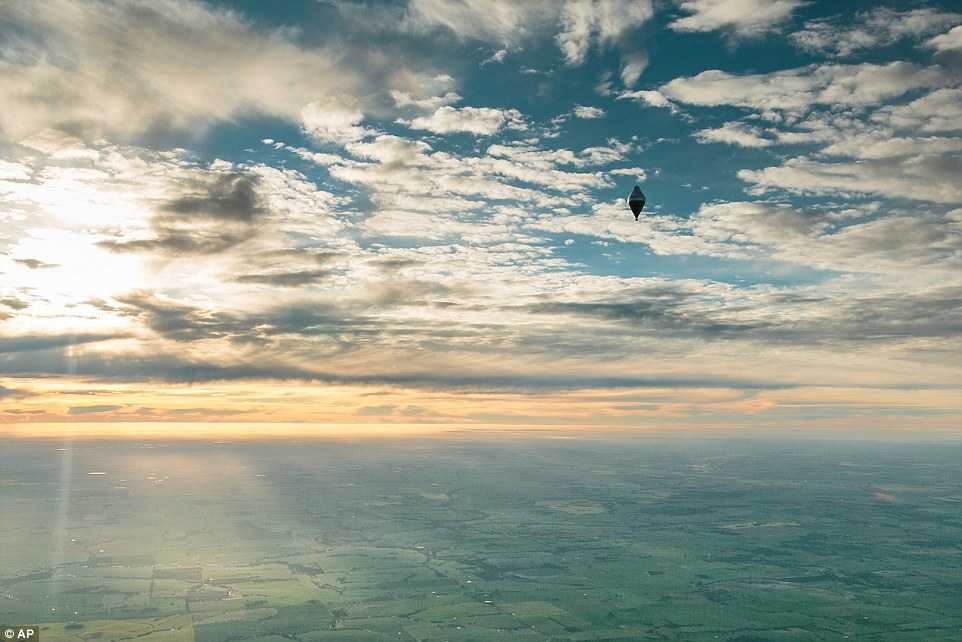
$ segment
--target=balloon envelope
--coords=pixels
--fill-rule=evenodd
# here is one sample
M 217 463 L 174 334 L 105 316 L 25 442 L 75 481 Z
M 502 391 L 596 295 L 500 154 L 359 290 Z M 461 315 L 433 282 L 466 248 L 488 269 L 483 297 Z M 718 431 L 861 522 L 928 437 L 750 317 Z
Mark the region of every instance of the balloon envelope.
M 638 186 L 636 184 L 627 198 L 628 205 L 637 220 L 646 202 L 645 196 Z

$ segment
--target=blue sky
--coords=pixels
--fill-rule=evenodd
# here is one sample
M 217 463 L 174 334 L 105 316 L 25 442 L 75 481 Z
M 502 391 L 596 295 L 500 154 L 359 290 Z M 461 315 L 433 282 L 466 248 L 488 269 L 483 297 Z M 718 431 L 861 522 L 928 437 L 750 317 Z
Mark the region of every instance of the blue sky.
M 456 0 L 253 2 L 52 2 L 0 6 L 0 416 L 0 423 L 99 422 L 480 423 L 662 427 L 725 426 L 957 429 L 960 422 L 962 305 L 962 16 L 950 2 L 803 2 L 799 0 L 560 1 Z M 624 200 L 635 183 L 648 195 L 645 213 L 635 223 Z

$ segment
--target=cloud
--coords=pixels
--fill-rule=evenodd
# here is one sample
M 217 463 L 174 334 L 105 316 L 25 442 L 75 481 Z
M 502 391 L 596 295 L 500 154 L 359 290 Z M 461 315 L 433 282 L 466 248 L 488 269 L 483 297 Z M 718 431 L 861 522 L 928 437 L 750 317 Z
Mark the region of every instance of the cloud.
M 962 131 L 962 88 L 953 87 L 938 89 L 922 96 L 904 105 L 887 106 L 873 114 L 872 120 L 899 130 L 914 130 L 926 133 Z
M 266 212 L 257 190 L 258 178 L 254 175 L 231 172 L 199 175 L 189 184 L 183 186 L 187 192 L 157 205 L 151 223 L 155 237 L 135 240 L 103 240 L 98 245 L 115 252 L 160 252 L 166 254 L 206 254 L 223 252 L 253 238 L 257 233 L 259 220 Z
M 356 101 L 347 97 L 340 97 L 319 101 L 313 101 L 304 106 L 300 111 L 300 118 L 304 132 L 318 143 L 333 143 L 342 144 L 363 138 L 375 132 L 359 125 L 365 114 L 355 105 Z
M 946 217 L 928 213 L 924 214 L 880 213 L 876 207 L 864 210 L 800 209 L 785 205 L 774 205 L 762 202 L 732 202 L 704 205 L 691 217 L 689 224 L 692 235 L 705 243 L 691 246 L 692 251 L 730 258 L 757 259 L 764 257 L 821 270 L 849 273 L 899 275 L 909 267 L 916 271 L 914 277 L 935 282 L 944 280 L 948 274 L 962 272 L 958 253 L 962 246 L 962 229 Z
M 9 43 L 0 68 L 0 129 L 9 138 L 20 138 L 44 128 L 62 129 L 89 138 L 105 135 L 132 137 L 167 129 L 196 131 L 219 121 L 229 121 L 255 113 L 297 120 L 305 104 L 346 95 L 365 96 L 362 79 L 348 67 L 340 64 L 341 53 L 324 48 L 308 49 L 295 44 L 292 31 L 259 29 L 235 13 L 192 2 L 153 3 L 140 0 L 103 0 L 95 2 L 52 0 L 33 7 L 9 2 L 0 9 L 0 18 L 20 35 Z
M 30 180 L 32 171 L 28 166 L 21 163 L 0 159 L 0 180 L 8 181 Z
M 926 45 L 934 48 L 938 51 L 955 51 L 962 50 L 962 24 L 952 28 L 949 32 L 935 36 L 927 41 Z
M 577 150 L 546 148 L 530 138 L 521 143 L 506 136 L 481 152 L 444 149 L 448 141 L 426 141 L 391 135 L 378 135 L 373 138 L 346 144 L 343 158 L 325 154 L 322 159 L 307 150 L 289 149 L 304 158 L 322 163 L 336 180 L 367 189 L 367 200 L 377 208 L 377 214 L 359 225 L 369 239 L 380 235 L 439 240 L 459 235 L 473 243 L 491 242 L 509 237 L 518 221 L 545 209 L 552 211 L 590 200 L 589 191 L 610 184 L 609 174 L 600 168 L 626 160 L 635 149 L 634 145 L 611 139 L 603 145 Z M 643 171 L 633 167 L 632 172 L 643 176 Z
M 14 259 L 14 262 L 23 265 L 32 270 L 39 269 L 50 269 L 60 267 L 60 265 L 48 263 L 34 259 Z
M 481 66 L 488 64 L 498 64 L 502 63 L 505 59 L 508 53 L 506 49 L 500 49 L 493 54 L 488 58 L 481 62 Z
M 68 415 L 80 415 L 100 413 L 108 413 L 113 412 L 122 408 L 122 406 L 116 405 L 96 405 L 92 406 L 70 407 L 67 412 Z
M 959 214 L 956 80 L 945 67 L 903 63 L 818 65 L 754 75 L 712 71 L 619 96 L 677 111 L 679 105 L 705 121 L 689 128 L 695 140 L 751 148 L 751 164 L 738 174 L 758 200 L 726 200 L 722 188 L 694 211 L 673 212 L 670 197 L 634 224 L 617 183 L 658 175 L 658 151 L 641 128 L 630 140 L 596 138 L 585 148 L 555 120 L 542 124 L 514 109 L 460 105 L 469 92 L 432 65 L 399 68 L 398 60 L 432 61 L 410 52 L 441 41 L 440 50 L 475 53 L 450 63 L 486 77 L 515 70 L 475 64 L 495 49 L 516 56 L 531 40 L 554 41 L 569 66 L 620 61 L 623 83 L 635 82 L 644 66 L 644 35 L 653 9 L 650 3 L 420 0 L 410 3 L 344 3 L 327 15 L 384 11 L 362 33 L 271 31 L 215 6 L 178 2 L 159 8 L 132 0 L 86 4 L 52 0 L 84 17 L 106 7 L 109 15 L 51 26 L 51 56 L 29 58 L 53 17 L 5 7 L 27 38 L 0 65 L 7 80 L 77 79 L 91 84 L 78 96 L 53 92 L 35 123 L 55 124 L 82 136 L 46 129 L 16 139 L 23 156 L 0 166 L 2 306 L 1 362 L 6 373 L 122 381 L 292 380 L 427 389 L 452 388 L 692 385 L 782 385 L 850 376 L 833 368 L 851 359 L 869 367 L 847 381 L 909 381 L 883 367 L 928 362 L 959 337 Z M 280 143 L 285 125 L 266 118 L 256 150 L 218 150 L 219 130 L 196 152 L 115 144 L 91 136 L 144 136 L 179 127 L 193 132 L 261 114 L 297 122 L 307 143 Z M 92 62 L 70 59 L 100 27 L 110 43 L 138 15 L 130 33 L 149 41 L 123 47 L 116 88 Z M 556 110 L 569 126 L 597 129 L 630 105 L 595 103 L 580 94 Z M 185 94 L 162 98 L 135 119 L 111 121 L 110 105 L 133 107 L 164 87 L 163 74 Z M 59 412 L 114 408 L 124 417 L 162 406 L 117 395 Z M 162 55 L 175 45 L 225 71 L 202 86 L 196 60 L 181 70 Z M 712 278 L 636 278 L 614 274 L 676 270 Z M 252 52 L 210 51 L 227 33 L 250 45 Z M 392 401 L 357 404 L 402 415 L 406 406 Z M 206 404 L 192 403 L 168 412 L 204 416 Z M 689 18 L 709 18 L 709 4 L 692 2 Z M 91 39 L 90 52 L 110 61 L 117 57 Z M 740 34 L 749 22 L 741 20 L 716 27 Z M 385 37 L 379 51 L 359 51 L 378 34 Z M 312 401 L 329 386 L 303 385 Z M 787 145 L 805 145 L 805 156 L 793 159 Z M 234 92 L 217 105 L 205 92 Z M 206 43 L 189 16 L 212 33 Z M 29 100 L 23 92 L 14 108 L 25 113 Z M 197 161 L 218 152 L 236 160 Z M 571 79 L 581 72 L 554 69 L 551 73 Z M 170 43 L 154 32 L 170 28 Z
M 956 204 L 962 202 L 962 188 L 957 179 L 962 169 L 962 156 L 923 155 L 901 159 L 869 159 L 846 163 L 823 163 L 804 158 L 794 158 L 777 167 L 769 167 L 759 170 L 739 170 L 737 174 L 739 178 L 755 185 L 754 193 L 762 193 L 775 189 L 784 189 L 792 192 L 824 195 L 841 194 L 876 194 L 886 197 L 936 203 Z
M 4 386 L 0 385 L 0 399 L 6 398 L 10 398 L 15 399 L 23 397 L 30 394 L 24 390 L 8 388 Z
M 417 25 L 440 26 L 449 30 L 461 38 L 499 42 L 506 45 L 516 45 L 530 32 L 548 28 L 556 14 L 552 9 L 553 2 L 549 0 L 412 0 L 409 4 L 410 19 Z
M 322 283 L 331 279 L 335 274 L 332 270 L 307 269 L 294 271 L 274 271 L 266 273 L 243 274 L 235 278 L 238 283 L 253 283 L 269 285 L 276 287 L 301 287 L 306 285 Z
M 666 99 L 698 106 L 713 106 L 728 105 L 758 110 L 805 111 L 816 105 L 831 105 L 855 107 L 877 105 L 884 100 L 902 96 L 914 90 L 941 87 L 950 83 L 952 78 L 939 66 L 923 67 L 907 62 L 897 61 L 880 65 L 866 63 L 855 65 L 812 65 L 807 67 L 763 74 L 736 75 L 717 70 L 709 70 L 692 77 L 676 78 L 657 89 Z
M 729 30 L 739 37 L 756 37 L 770 31 L 776 30 L 781 24 L 791 18 L 796 9 L 807 4 L 802 0 L 687 0 L 679 3 L 679 7 L 691 15 L 677 19 L 668 25 L 671 29 L 684 32 L 704 32 L 718 30 Z
M 835 57 L 848 57 L 865 50 L 890 46 L 904 39 L 918 40 L 943 31 L 962 20 L 962 14 L 945 12 L 932 8 L 922 8 L 905 11 L 896 11 L 887 7 L 878 7 L 872 10 L 858 13 L 853 21 L 844 20 L 841 16 L 834 18 L 825 18 L 807 22 L 804 28 L 789 35 L 789 39 L 798 47 L 811 54 Z M 933 42 L 937 37 L 929 40 L 929 45 L 938 49 L 939 45 Z
M 555 39 L 568 65 L 577 66 L 583 64 L 588 53 L 596 43 L 601 47 L 616 47 L 621 54 L 621 77 L 626 86 L 631 86 L 636 82 L 648 64 L 648 57 L 644 47 L 635 40 L 639 28 L 651 19 L 654 13 L 653 4 L 648 0 L 568 0 L 563 6 L 559 19 L 561 29 Z
M 618 95 L 617 99 L 630 99 L 652 107 L 665 108 L 671 109 L 672 113 L 677 113 L 677 108 L 664 94 L 657 90 L 640 90 L 634 91 L 624 92 Z
M 455 104 L 463 98 L 455 92 L 448 92 L 441 96 L 433 95 L 423 98 L 415 98 L 411 93 L 397 90 L 392 90 L 390 93 L 395 103 L 399 107 L 406 107 L 410 106 L 427 111 L 432 111 L 442 106 Z
M 606 112 L 602 109 L 597 107 L 589 106 L 576 105 L 573 112 L 575 117 L 585 119 L 596 119 L 606 117 Z
M 70 333 L 57 335 L 32 334 L 17 336 L 9 336 L 0 338 L 0 355 L 27 352 L 32 352 L 48 350 L 55 350 L 63 348 L 103 342 L 121 338 L 126 335 L 95 333 Z
M 635 83 L 649 62 L 644 47 L 637 39 L 638 30 L 654 16 L 652 0 L 567 0 L 560 2 L 549 0 L 411 0 L 409 11 L 410 28 L 443 27 L 460 38 L 493 42 L 508 48 L 513 48 L 528 40 L 541 38 L 553 31 L 555 40 L 567 65 L 576 66 L 584 63 L 589 52 L 596 49 L 615 48 L 620 54 L 622 80 L 628 85 Z
M 867 133 L 850 135 L 822 149 L 820 154 L 826 156 L 845 156 L 861 159 L 889 159 L 950 154 L 962 152 L 962 138 L 937 136 L 919 137 L 898 137 L 883 131 L 874 130 Z
M 512 109 L 502 109 L 470 107 L 456 108 L 449 106 L 441 106 L 430 117 L 419 117 L 409 121 L 400 120 L 401 124 L 406 124 L 413 129 L 427 130 L 439 134 L 446 134 L 463 132 L 483 136 L 490 136 L 507 126 L 518 128 L 523 127 L 523 117 L 519 111 Z
M 700 142 L 704 143 L 721 142 L 742 147 L 757 148 L 770 146 L 774 141 L 761 137 L 759 128 L 735 122 L 728 122 L 720 128 L 701 130 L 694 133 L 694 137 Z

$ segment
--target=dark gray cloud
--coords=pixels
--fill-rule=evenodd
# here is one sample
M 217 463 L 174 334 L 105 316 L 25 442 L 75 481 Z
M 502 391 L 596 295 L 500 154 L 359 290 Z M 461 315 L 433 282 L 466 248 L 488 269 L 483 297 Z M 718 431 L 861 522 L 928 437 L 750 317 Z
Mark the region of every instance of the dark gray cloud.
M 862 298 L 836 302 L 838 317 L 848 323 L 839 327 L 837 320 L 823 325 L 828 332 L 843 330 L 846 338 L 853 341 L 876 342 L 883 340 L 900 340 L 930 338 L 943 338 L 954 343 L 962 336 L 962 285 L 937 286 L 920 292 L 890 293 L 867 295 Z
M 93 406 L 70 407 L 67 412 L 68 415 L 80 415 L 102 413 L 108 413 L 113 412 L 122 408 L 122 406 L 114 405 L 95 405 Z
M 124 337 L 128 335 L 121 334 L 74 333 L 57 335 L 27 335 L 15 337 L 0 337 L 0 363 L 4 359 L 4 355 L 23 352 L 33 352 L 101 342 Z
M 583 355 L 604 349 L 615 353 L 617 344 L 632 345 L 637 337 L 681 338 L 786 345 L 816 349 L 828 346 L 893 345 L 912 339 L 940 339 L 945 346 L 953 345 L 962 335 L 962 286 L 947 285 L 912 291 L 865 292 L 854 291 L 813 293 L 802 290 L 732 292 L 728 302 L 710 302 L 704 293 L 691 295 L 681 292 L 668 296 L 588 303 L 572 301 L 533 304 L 524 308 L 532 314 L 576 319 L 575 330 L 554 332 L 549 336 L 527 336 L 522 339 L 529 346 L 547 343 L 574 355 Z
M 47 269 L 61 267 L 57 264 L 46 263 L 35 259 L 14 259 L 14 262 L 25 266 L 32 270 L 37 269 Z
M 263 199 L 258 192 L 259 176 L 252 174 L 234 172 L 226 174 L 208 173 L 184 186 L 185 193 L 157 206 L 150 223 L 156 237 L 146 239 L 101 241 L 98 245 L 114 252 L 154 252 L 170 255 L 197 254 L 211 254 L 223 252 L 255 237 L 258 232 L 258 224 L 267 212 Z
M 0 385 L 0 399 L 7 398 L 21 398 L 30 394 L 27 391 L 9 388 L 4 386 Z
M 238 325 L 236 321 L 224 314 L 217 314 L 199 307 L 160 298 L 150 291 L 136 291 L 116 298 L 124 307 L 119 311 L 122 315 L 138 319 L 147 327 L 165 338 L 176 341 L 195 341 L 205 339 L 220 339 L 237 332 Z
M 18 298 L 14 297 L 4 297 L 0 299 L 0 304 L 11 309 L 16 310 L 22 310 L 28 308 L 29 304 Z
M 177 219 L 183 218 L 194 219 L 212 219 L 216 221 L 252 223 L 255 217 L 265 212 L 256 190 L 258 177 L 251 174 L 231 173 L 220 175 L 215 175 L 203 181 L 199 180 L 194 183 L 195 191 L 174 199 L 160 207 L 161 211 L 175 214 Z
M 323 282 L 331 278 L 334 272 L 330 270 L 316 270 L 279 271 L 257 274 L 248 274 L 237 277 L 236 281 L 240 283 L 251 283 L 269 285 L 277 287 L 296 287 Z
M 648 333 L 668 335 L 694 335 L 706 338 L 712 338 L 724 335 L 743 334 L 760 329 L 760 323 L 748 323 L 725 319 L 724 314 L 713 314 L 705 310 L 686 309 L 680 305 L 667 305 L 663 302 L 653 301 L 632 301 L 628 302 L 586 303 L 576 302 L 541 304 L 530 307 L 531 311 L 538 314 L 565 315 L 611 321 L 626 325 L 636 331 L 644 331 Z

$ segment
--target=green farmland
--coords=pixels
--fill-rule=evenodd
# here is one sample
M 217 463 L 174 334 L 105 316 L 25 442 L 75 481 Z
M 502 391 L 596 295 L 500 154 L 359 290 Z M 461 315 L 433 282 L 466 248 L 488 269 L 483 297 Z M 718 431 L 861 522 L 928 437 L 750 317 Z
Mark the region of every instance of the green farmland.
M 912 444 L 875 441 L 707 439 L 689 437 L 579 437 L 573 438 L 530 437 L 238 443 L 5 442 L 0 457 L 0 624 L 41 624 L 42 640 L 168 642 L 409 640 L 962 640 L 962 444 Z

